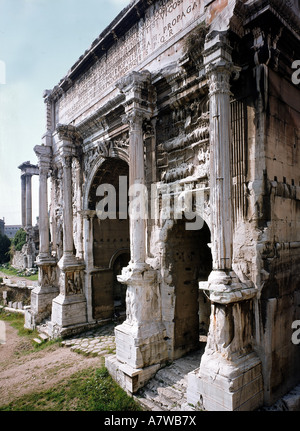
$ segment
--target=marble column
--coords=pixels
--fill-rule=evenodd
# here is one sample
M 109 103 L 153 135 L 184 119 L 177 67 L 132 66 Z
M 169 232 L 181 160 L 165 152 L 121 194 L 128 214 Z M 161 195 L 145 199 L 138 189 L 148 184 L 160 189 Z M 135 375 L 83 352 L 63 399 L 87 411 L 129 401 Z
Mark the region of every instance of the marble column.
M 35 146 L 34 150 L 38 158 L 39 178 L 39 253 L 37 257 L 37 264 L 39 272 L 38 286 L 33 289 L 31 293 L 31 308 L 25 316 L 25 326 L 30 328 L 34 327 L 50 316 L 52 305 L 52 300 L 57 296 L 58 290 L 58 286 L 56 266 L 56 260 L 50 254 L 49 231 L 48 204 L 48 191 L 47 182 L 51 164 L 52 151 L 50 146 L 39 145 L 41 146 Z
M 116 357 L 120 372 L 123 377 L 122 385 L 130 392 L 134 392 L 146 382 L 167 359 L 166 331 L 161 319 L 161 304 L 159 284 L 157 280 L 157 272 L 147 264 L 146 235 L 147 220 L 143 217 L 133 218 L 131 213 L 130 222 L 130 230 L 131 260 L 128 267 L 122 269 L 122 273 L 117 280 L 127 285 L 126 300 L 126 320 L 120 325 L 115 328 L 116 342 Z M 127 123 L 129 128 L 129 153 L 130 157 L 129 170 L 129 186 L 137 185 L 141 194 L 145 184 L 144 138 L 143 125 L 144 120 L 149 120 L 153 114 L 154 107 L 143 95 L 143 89 L 147 89 L 147 94 L 151 94 L 152 91 L 149 72 L 133 72 L 119 82 L 118 87 L 125 96 L 125 114 L 122 121 Z M 107 366 L 111 369 L 111 364 L 108 360 Z
M 21 177 L 21 205 L 22 223 L 22 227 L 25 228 L 26 226 L 26 177 L 27 176 L 23 175 Z
M 39 169 L 39 237 L 40 241 L 39 252 L 39 260 L 48 259 L 50 258 L 49 239 L 49 226 L 48 203 L 48 189 L 47 184 L 50 164 L 47 160 L 40 158 Z
M 208 279 L 207 288 L 211 303 L 211 316 L 207 344 L 201 360 L 199 369 L 189 374 L 187 398 L 189 404 L 199 404 L 206 410 L 252 410 L 260 406 L 262 401 L 262 385 L 261 362 L 253 350 L 252 343 L 253 313 L 252 306 L 252 299 L 256 295 L 256 291 L 251 281 L 240 281 L 232 268 L 232 247 L 233 229 L 231 207 L 231 151 L 230 80 L 237 71 L 231 61 L 231 49 L 225 36 L 217 34 L 207 42 L 204 56 L 209 87 L 210 113 L 210 197 L 212 236 L 213 269 Z
M 26 177 L 26 228 L 31 228 L 32 226 L 32 175 L 30 174 L 26 174 L 25 179 Z
M 143 122 L 145 118 L 143 111 L 137 109 L 132 109 L 129 114 L 123 117 L 123 122 L 128 123 L 129 125 L 129 149 L 130 157 L 129 180 L 129 186 L 140 185 L 145 186 L 144 152 L 143 131 Z M 131 261 L 133 267 L 145 267 L 146 257 L 146 219 L 142 217 L 135 218 L 130 216 L 130 239 Z
M 84 325 L 87 321 L 86 300 L 84 293 L 84 271 L 85 265 L 83 260 L 76 258 L 74 253 L 73 222 L 73 210 L 72 193 L 74 189 L 74 185 L 72 179 L 72 161 L 76 154 L 76 128 L 69 126 L 59 125 L 55 138 L 57 145 L 59 157 L 59 165 L 62 170 L 63 200 L 63 254 L 58 264 L 60 274 L 59 279 L 59 287 L 60 293 L 53 301 L 51 322 L 49 326 L 53 333 L 62 335 L 68 328 L 80 325 Z

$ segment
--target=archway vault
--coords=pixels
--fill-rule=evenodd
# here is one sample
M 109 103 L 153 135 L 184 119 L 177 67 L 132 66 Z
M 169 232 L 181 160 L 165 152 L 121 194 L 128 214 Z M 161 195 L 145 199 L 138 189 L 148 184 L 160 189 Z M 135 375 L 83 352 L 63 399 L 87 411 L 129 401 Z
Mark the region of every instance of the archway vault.
M 129 166 L 125 161 L 118 158 L 107 157 L 99 159 L 99 163 L 97 169 L 93 169 L 89 190 L 87 202 L 87 209 L 96 211 L 98 199 L 97 190 L 100 185 L 107 184 L 114 187 L 116 194 L 116 218 L 109 218 L 101 219 L 96 215 L 93 219 L 92 234 L 93 240 L 92 245 L 93 267 L 90 272 L 91 276 L 91 295 L 92 313 L 93 319 L 98 320 L 105 319 L 113 317 L 116 312 L 125 312 L 125 293 L 124 288 L 118 283 L 117 278 L 122 268 L 127 265 L 130 259 L 129 219 L 122 219 L 118 218 L 119 210 L 118 206 L 120 189 L 120 180 L 128 182 L 129 170 Z

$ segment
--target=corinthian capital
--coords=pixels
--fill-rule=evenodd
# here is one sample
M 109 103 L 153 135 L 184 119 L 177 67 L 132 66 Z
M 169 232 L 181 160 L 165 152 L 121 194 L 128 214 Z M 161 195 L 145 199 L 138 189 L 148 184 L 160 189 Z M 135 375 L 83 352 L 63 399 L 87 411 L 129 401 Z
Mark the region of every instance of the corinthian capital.
M 142 110 L 138 108 L 133 108 L 124 115 L 121 117 L 124 124 L 129 124 L 129 127 L 131 130 L 137 128 L 141 128 L 144 120 L 148 118 L 149 114 L 145 111 Z
M 59 140 L 67 141 L 76 145 L 78 145 L 82 142 L 82 138 L 76 127 L 72 125 L 69 125 L 57 124 L 56 129 L 58 136 Z
M 52 155 L 52 151 L 51 147 L 43 145 L 38 145 L 34 147 L 34 150 L 38 159 L 38 162 L 39 174 L 48 174 L 49 171 L 51 166 Z
M 221 61 L 219 62 L 209 64 L 206 68 L 206 72 L 209 79 L 209 95 L 211 96 L 218 93 L 221 94 L 231 94 L 230 87 L 230 79 L 233 75 L 236 80 L 239 77 L 240 68 L 236 67 L 233 63 Z

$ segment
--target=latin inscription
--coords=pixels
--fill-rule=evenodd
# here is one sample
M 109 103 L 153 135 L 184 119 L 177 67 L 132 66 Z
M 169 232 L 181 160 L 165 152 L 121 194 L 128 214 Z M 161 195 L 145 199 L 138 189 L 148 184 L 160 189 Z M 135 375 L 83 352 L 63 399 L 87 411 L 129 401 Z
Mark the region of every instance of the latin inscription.
M 57 122 L 64 123 L 68 123 L 74 119 L 78 114 L 82 113 L 98 102 L 102 94 L 120 78 L 130 71 L 134 69 L 144 60 L 157 50 L 162 47 L 174 36 L 199 17 L 203 12 L 203 0 L 162 0 L 157 2 L 146 11 L 145 18 L 136 23 L 125 35 L 122 39 L 117 40 L 113 47 L 74 84 L 62 97 L 57 103 L 56 110 Z

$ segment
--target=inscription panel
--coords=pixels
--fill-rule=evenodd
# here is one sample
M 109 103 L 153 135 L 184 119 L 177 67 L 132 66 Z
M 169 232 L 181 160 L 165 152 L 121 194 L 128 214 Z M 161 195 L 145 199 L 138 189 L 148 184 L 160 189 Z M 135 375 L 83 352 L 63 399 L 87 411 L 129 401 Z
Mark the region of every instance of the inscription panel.
M 125 33 L 124 37 L 120 39 L 108 50 L 106 54 L 93 65 L 62 97 L 56 104 L 56 122 L 65 124 L 69 123 L 86 110 L 90 108 L 94 105 L 101 99 L 101 95 L 119 79 L 130 71 L 135 69 L 143 61 L 157 50 L 165 45 L 172 38 L 196 20 L 203 14 L 204 6 L 203 0 L 160 0 L 148 8 L 144 17 Z

